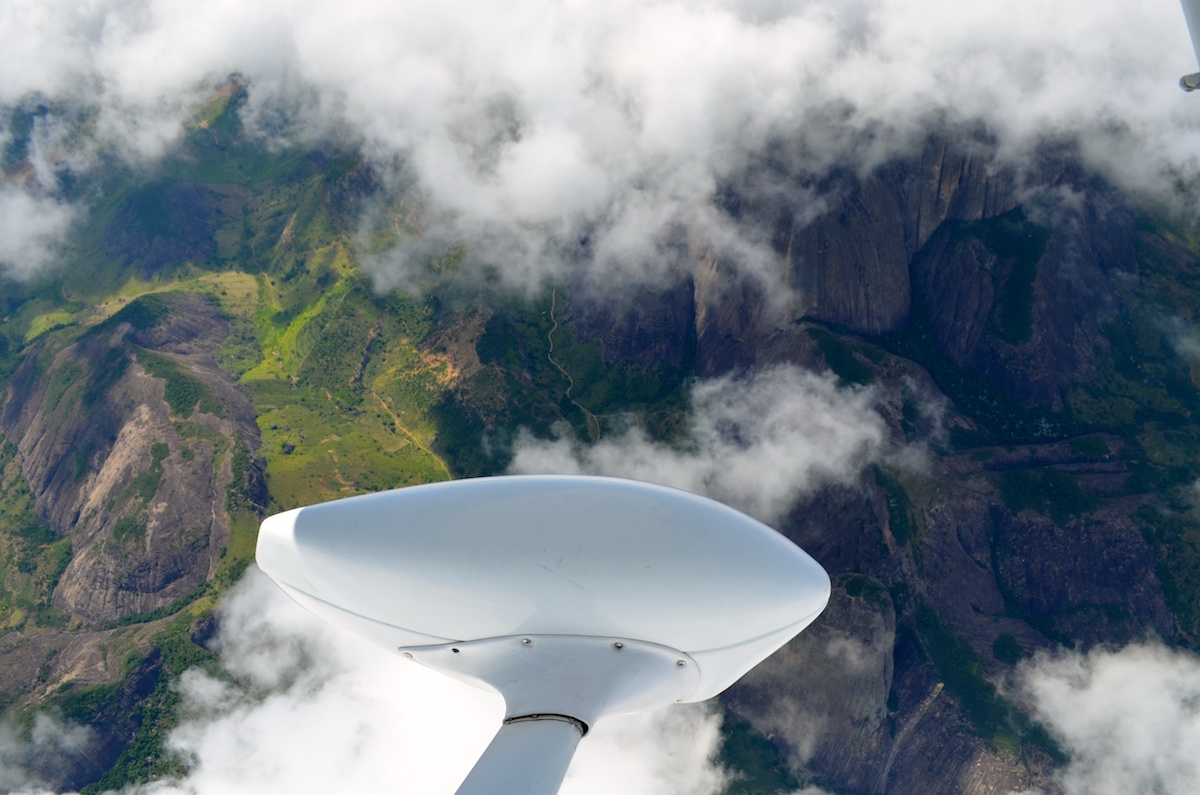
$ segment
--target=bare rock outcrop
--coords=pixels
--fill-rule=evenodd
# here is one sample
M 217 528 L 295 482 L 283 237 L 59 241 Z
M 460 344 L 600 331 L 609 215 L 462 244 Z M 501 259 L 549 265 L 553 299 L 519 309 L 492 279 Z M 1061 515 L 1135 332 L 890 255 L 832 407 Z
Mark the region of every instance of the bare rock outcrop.
M 219 551 L 230 533 L 225 493 L 235 477 L 253 477 L 232 467 L 237 453 L 256 450 L 260 441 L 251 402 L 218 367 L 212 355 L 229 331 L 214 303 L 196 293 L 146 296 L 68 344 L 49 340 L 24 362 L 11 381 L 2 418 L 5 435 L 18 445 L 22 471 L 34 494 L 38 511 L 59 536 L 72 538 L 73 557 L 54 591 L 54 604 L 94 624 L 164 607 L 196 590 L 215 571 Z
M 931 326 L 933 338 L 957 366 L 987 375 L 1026 403 L 1062 408 L 1065 391 L 1076 381 L 1092 377 L 1098 352 L 1106 346 L 1098 326 L 1117 313 L 1121 291 L 1137 274 L 1135 250 L 1137 234 L 1133 210 L 1107 185 L 1070 172 L 1063 182 L 1047 190 L 1026 210 L 987 227 L 966 223 L 947 223 L 940 227 L 912 260 L 914 313 Z

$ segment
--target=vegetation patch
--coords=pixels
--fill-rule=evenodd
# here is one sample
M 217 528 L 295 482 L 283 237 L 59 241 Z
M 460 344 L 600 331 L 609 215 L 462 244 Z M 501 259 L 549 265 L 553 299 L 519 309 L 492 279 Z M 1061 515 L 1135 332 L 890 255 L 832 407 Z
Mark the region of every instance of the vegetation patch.
M 195 410 L 219 417 L 223 416 L 223 409 L 220 404 L 211 394 L 203 382 L 185 371 L 183 367 L 173 360 L 163 355 L 143 350 L 138 353 L 138 361 L 149 374 L 165 380 L 164 397 L 172 413 L 177 416 L 184 418 L 190 417 Z
M 912 505 L 905 490 L 896 477 L 881 467 L 874 467 L 876 482 L 884 492 L 888 517 L 888 526 L 898 545 L 903 546 L 919 535 L 920 525 L 916 510 Z
M 70 465 L 73 482 L 78 483 L 82 481 L 85 476 L 91 469 L 91 459 L 95 451 L 95 443 L 90 441 L 85 444 L 74 449 L 71 454 L 70 461 Z
M 1009 511 L 1015 514 L 1023 510 L 1030 509 L 1048 516 L 1061 525 L 1072 519 L 1095 511 L 1104 505 L 1103 499 L 1084 492 L 1074 476 L 1053 468 L 1039 470 L 1013 469 L 1001 472 L 997 478 L 1002 500 Z
M 0 389 L 4 388 L 12 374 L 19 365 L 21 360 L 18 354 L 18 346 L 12 343 L 4 333 L 0 330 Z
M 1147 542 L 1155 552 L 1157 560 L 1157 571 L 1168 605 L 1176 619 L 1180 640 L 1195 650 L 1200 650 L 1200 601 L 1196 596 L 1200 591 L 1200 523 L 1191 512 L 1174 512 L 1143 505 L 1132 516 Z
M 378 354 L 386 344 L 386 339 L 380 339 L 386 320 L 382 309 L 367 293 L 364 285 L 357 285 L 328 307 L 324 313 L 313 320 L 314 340 L 297 371 L 300 379 L 309 386 L 327 393 L 335 403 L 345 408 L 357 407 L 363 400 L 365 371 L 370 364 L 372 353 Z
M 96 404 L 123 376 L 129 364 L 128 352 L 122 347 L 115 347 L 107 350 L 101 360 L 97 363 L 92 364 L 91 370 L 83 397 L 84 407 L 90 407 Z
M 251 466 L 251 457 L 249 451 L 241 444 L 237 444 L 232 452 L 231 471 L 232 475 L 230 484 L 227 488 L 226 501 L 226 508 L 231 511 L 249 509 L 253 504 L 254 495 L 249 491 L 248 482 L 248 477 Z
M 51 603 L 52 593 L 72 556 L 71 540 L 58 538 L 49 525 L 37 515 L 31 488 L 20 473 L 17 450 L 13 445 L 5 443 L 0 446 L 0 564 L 0 632 L 22 628 L 30 619 L 37 625 L 48 626 L 62 623 L 64 616 Z
M 967 644 L 956 636 L 940 615 L 923 604 L 916 612 L 916 622 L 927 652 L 946 690 L 959 702 L 964 714 L 978 735 L 986 740 L 997 750 L 1016 756 L 1023 744 L 1030 744 L 1043 750 L 1058 762 L 1065 761 L 1065 754 L 1044 728 L 1031 722 L 1026 716 L 1000 695 L 995 686 L 986 678 L 983 664 Z
M 145 503 L 150 501 L 158 490 L 163 472 L 162 464 L 171 451 L 166 443 L 158 442 L 151 446 L 151 462 L 146 472 L 139 475 L 130 483 L 128 493 Z
M 143 539 L 145 536 L 147 528 L 145 521 L 134 517 L 123 517 L 116 522 L 111 535 L 113 539 L 119 542 L 124 543 L 128 541 L 135 541 Z
M 226 545 L 221 548 L 216 572 L 210 581 L 215 592 L 222 593 L 234 585 L 253 561 L 261 516 L 247 511 L 237 511 L 231 514 L 231 533 Z
M 270 496 L 280 508 L 290 508 L 327 499 L 446 479 L 447 473 L 437 456 L 394 423 L 387 411 L 376 401 L 373 409 L 349 414 L 324 394 L 305 387 L 293 387 L 277 382 L 253 382 L 249 390 L 259 409 Z M 294 444 L 290 453 L 284 453 L 284 443 Z
M 996 336 L 1014 346 L 1031 340 L 1033 327 L 1034 288 L 1039 264 L 1044 256 L 1051 230 L 1029 221 L 1022 209 L 1018 208 L 988 221 L 975 222 L 973 231 L 985 245 L 997 254 L 997 258 L 1008 265 L 1008 271 L 997 291 L 1001 298 L 993 317 Z
M 109 330 L 127 322 L 134 330 L 146 330 L 157 327 L 168 316 L 170 306 L 167 299 L 156 293 L 148 293 L 133 300 L 96 327 L 97 331 Z
M 190 668 L 198 668 L 213 674 L 217 671 L 216 655 L 198 646 L 191 640 L 190 630 L 197 618 L 207 614 L 207 609 L 183 612 L 150 640 L 153 649 L 148 657 L 134 650 L 126 660 L 123 678 L 113 683 L 84 687 L 67 686 L 51 697 L 43 708 L 57 712 L 66 720 L 84 725 L 102 726 L 124 745 L 112 766 L 96 780 L 81 788 L 82 795 L 91 795 L 123 789 L 127 785 L 180 776 L 186 773 L 186 761 L 168 749 L 165 740 L 170 731 L 179 724 L 181 695 L 175 683 L 182 672 Z
M 725 708 L 722 714 L 721 734 L 723 739 L 716 761 L 733 775 L 722 795 L 754 795 L 797 791 L 802 784 L 791 772 L 784 751 L 761 734 L 747 721 Z
M 809 328 L 806 333 L 816 341 L 828 368 L 838 377 L 840 385 L 868 385 L 874 382 L 875 378 L 871 369 L 859 359 L 854 348 L 829 332 L 816 328 Z
M 71 313 L 61 309 L 42 314 L 34 318 L 25 336 L 25 342 L 27 343 L 46 333 L 69 325 L 72 321 Z
M 254 321 L 258 306 L 260 281 L 250 274 L 234 272 L 204 274 L 195 283 L 196 288 L 207 295 L 221 308 L 230 327 L 230 332 L 214 355 L 219 365 L 234 378 L 239 378 L 262 360 L 262 354 Z
M 886 607 L 891 601 L 886 588 L 877 580 L 870 576 L 862 574 L 849 574 L 838 577 L 838 581 L 850 597 L 866 601 L 871 606 L 878 609 Z
M 1010 665 L 1014 665 L 1024 657 L 1024 652 L 1016 639 L 1013 635 L 1006 633 L 1002 633 L 995 640 L 993 646 L 993 655 L 999 661 Z
M 259 322 L 259 343 L 264 355 L 262 361 L 243 375 L 243 382 L 265 380 L 288 379 L 297 376 L 304 359 L 316 338 L 319 327 L 313 327 L 310 322 L 322 313 L 330 302 L 338 300 L 345 294 L 346 287 L 340 284 L 332 289 L 319 295 L 309 304 L 298 303 L 287 309 L 280 309 Z M 280 300 L 279 292 L 267 289 L 264 303 L 264 310 Z
M 1100 436 L 1085 436 L 1072 439 L 1070 445 L 1073 454 L 1078 460 L 1087 461 L 1102 461 L 1108 458 L 1111 452 L 1104 438 Z
M 512 441 L 521 429 L 544 431 L 566 421 L 578 438 L 596 441 L 611 429 L 624 429 L 633 417 L 652 438 L 667 438 L 675 428 L 693 367 L 695 339 L 684 341 L 680 364 L 650 364 L 630 359 L 606 364 L 598 340 L 580 340 L 566 291 L 559 289 L 536 301 L 509 300 L 490 315 L 474 349 L 484 367 L 443 395 L 431 412 L 440 434 L 437 445 L 459 477 L 501 473 L 510 462 Z
M 47 383 L 43 406 L 43 412 L 53 412 L 59 405 L 66 393 L 72 388 L 80 383 L 84 373 L 82 366 L 76 360 L 69 360 L 62 365 L 52 370 Z
M 285 316 L 263 319 L 265 362 L 246 373 L 242 381 L 257 408 L 271 496 L 279 507 L 291 507 L 323 499 L 447 479 L 450 473 L 432 448 L 437 434 L 431 408 L 456 376 L 448 361 L 420 347 L 430 330 L 428 306 L 400 294 L 374 296 L 358 278 L 336 283 L 308 305 L 295 305 Z

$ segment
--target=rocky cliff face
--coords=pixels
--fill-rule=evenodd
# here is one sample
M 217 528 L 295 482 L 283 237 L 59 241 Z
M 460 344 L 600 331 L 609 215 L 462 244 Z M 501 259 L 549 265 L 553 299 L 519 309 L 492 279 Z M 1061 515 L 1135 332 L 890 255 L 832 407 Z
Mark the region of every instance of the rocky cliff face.
M 825 180 L 813 201 L 799 209 L 748 200 L 739 204 L 739 213 L 779 218 L 773 240 L 789 300 L 780 302 L 778 285 L 767 286 L 739 277 L 717 261 L 699 261 L 694 272 L 696 324 L 700 360 L 715 370 L 749 359 L 790 321 L 806 319 L 872 337 L 903 330 L 915 320 L 930 323 L 938 345 L 961 367 L 989 374 L 1029 403 L 1061 405 L 1062 393 L 1072 380 L 1088 376 L 1101 341 L 1096 324 L 1116 311 L 1125 281 L 1136 276 L 1134 210 L 1111 187 L 1064 161 L 1048 160 L 1035 172 L 1019 174 L 990 166 L 988 153 L 934 140 L 916 158 L 887 164 L 866 175 L 839 174 Z M 824 209 L 812 220 L 813 206 Z
M 726 696 L 739 712 L 750 716 L 767 736 L 775 738 L 798 768 L 818 763 L 813 772 L 857 791 L 884 791 L 876 785 L 887 781 L 879 772 L 893 745 L 894 723 L 887 706 L 894 679 L 895 610 L 888 595 L 877 583 L 861 578 L 839 581 L 823 619 L 743 678 Z
M 942 225 L 913 259 L 912 276 L 919 311 L 929 322 L 939 345 L 958 366 L 987 374 L 1027 402 L 1061 408 L 1064 393 L 1073 381 L 1091 376 L 1096 363 L 1096 352 L 1104 346 L 1098 325 L 1117 314 L 1121 293 L 1137 275 L 1134 211 L 1107 186 L 1071 173 L 1060 183 L 1046 186 L 1029 206 L 987 229 L 979 225 L 952 223 Z
M 843 380 L 872 386 L 895 445 L 920 442 L 927 452 L 921 467 L 878 467 L 852 489 L 827 489 L 796 512 L 781 528 L 824 564 L 840 585 L 824 618 L 729 692 L 731 706 L 779 746 L 799 775 L 851 793 L 991 793 L 1035 787 L 1055 792 L 1050 772 L 1059 752 L 997 690 L 1018 657 L 1046 648 L 1130 643 L 1150 633 L 1185 644 L 1195 639 L 1189 602 L 1169 596 L 1197 576 L 1167 550 L 1194 557 L 1195 549 L 1154 529 L 1172 513 L 1157 489 L 1194 480 L 1196 384 L 1188 363 L 1172 351 L 1165 316 L 1191 316 L 1186 296 L 1171 298 L 1173 287 L 1194 258 L 1177 240 L 1139 221 L 1127 199 L 1064 160 L 1048 160 L 1033 174 L 989 168 L 987 153 L 934 142 L 911 160 L 887 164 L 867 175 L 837 174 L 815 189 L 825 205 L 814 221 L 802 210 L 737 196 L 733 210 L 774 229 L 772 240 L 792 291 L 788 302 L 720 262 L 699 256 L 689 281 L 693 294 L 650 324 L 678 325 L 678 308 L 692 305 L 696 369 L 714 375 L 776 361 L 835 371 Z M 617 311 L 589 329 L 608 349 L 630 344 Z M 655 302 L 643 297 L 636 312 L 643 316 Z
M 801 294 L 794 314 L 811 317 L 869 334 L 878 334 L 898 328 L 907 320 L 913 291 L 909 276 L 909 261 L 947 220 L 983 220 L 1011 210 L 1018 203 L 1017 182 L 1013 174 L 993 171 L 986 150 L 976 152 L 935 139 L 912 161 L 890 163 L 864 177 L 842 173 L 828 180 L 822 191 L 831 209 L 809 225 L 802 219 L 793 219 L 785 252 L 793 283 Z
M 693 270 L 671 291 L 638 295 L 621 310 L 586 281 L 576 286 L 576 311 L 584 337 L 601 340 L 609 357 L 675 360 L 685 356 L 685 345 L 695 338 L 701 372 L 719 372 L 757 361 L 765 351 L 779 348 L 779 337 L 793 321 L 806 320 L 873 337 L 901 331 L 917 320 L 930 325 L 937 345 L 960 367 L 992 376 L 1026 402 L 1061 406 L 1062 394 L 1072 381 L 1088 375 L 1102 341 L 1096 325 L 1116 311 L 1122 286 L 1136 275 L 1136 226 L 1132 207 L 1108 185 L 1062 159 L 1048 159 L 1038 169 L 1025 173 L 995 168 L 986 147 L 966 147 L 935 138 L 915 158 L 888 163 L 865 175 L 845 172 L 826 177 L 814 188 L 798 176 L 793 189 L 810 198 L 796 207 L 780 199 L 778 191 L 755 191 L 755 170 L 725 198 L 739 217 L 766 227 L 781 268 L 772 283 L 750 277 L 698 250 Z M 689 289 L 687 298 L 671 297 Z
M 35 495 L 37 510 L 58 536 L 72 539 L 73 556 L 54 591 L 54 604 L 94 625 L 164 607 L 197 589 L 215 570 L 219 551 L 230 533 L 225 494 L 234 478 L 234 457 L 259 446 L 252 404 L 217 366 L 212 355 L 229 331 L 214 305 L 198 294 L 145 297 L 70 342 L 50 338 L 33 350 L 12 378 L 2 417 L 5 436 L 17 444 L 22 472 Z M 236 477 L 256 479 L 256 471 L 242 467 Z

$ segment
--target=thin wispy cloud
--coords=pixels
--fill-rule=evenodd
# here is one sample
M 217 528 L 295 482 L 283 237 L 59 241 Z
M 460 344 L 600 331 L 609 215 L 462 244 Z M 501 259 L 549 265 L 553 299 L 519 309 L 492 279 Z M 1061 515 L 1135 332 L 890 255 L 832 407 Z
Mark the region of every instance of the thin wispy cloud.
M 24 279 L 52 264 L 72 223 L 77 218 L 77 210 L 64 202 L 17 187 L 0 184 L 0 276 L 5 274 Z
M 55 769 L 60 759 L 77 755 L 87 750 L 96 741 L 96 733 L 88 727 L 65 723 L 46 714 L 36 714 L 27 736 L 15 725 L 6 723 L 0 724 L 0 792 L 41 792 L 44 771 Z
M 885 455 L 886 426 L 874 406 L 871 390 L 840 388 L 832 374 L 817 375 L 788 365 L 740 376 L 730 376 L 699 382 L 692 387 L 681 438 L 669 443 L 652 439 L 637 426 L 593 444 L 585 444 L 566 432 L 552 440 L 539 439 L 527 433 L 517 439 L 510 471 L 516 474 L 588 474 L 624 477 L 677 487 L 721 500 L 768 522 L 778 521 L 803 497 L 828 484 L 853 482 L 864 468 Z

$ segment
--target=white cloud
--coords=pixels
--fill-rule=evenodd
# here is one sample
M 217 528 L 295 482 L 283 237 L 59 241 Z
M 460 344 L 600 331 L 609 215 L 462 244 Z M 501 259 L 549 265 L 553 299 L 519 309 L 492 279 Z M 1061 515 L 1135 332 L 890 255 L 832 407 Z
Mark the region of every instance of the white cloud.
M 16 186 L 0 184 L 0 273 L 7 273 L 20 278 L 25 278 L 53 263 L 58 248 L 77 213 L 71 206 L 49 197 L 36 195 Z
M 168 737 L 168 747 L 188 761 L 191 771 L 181 780 L 158 781 L 125 790 L 125 795 L 321 795 L 381 791 L 420 795 L 452 794 L 498 728 L 504 710 L 501 697 L 462 684 L 347 635 L 297 606 L 254 567 L 221 605 L 221 677 L 215 677 L 193 668 L 179 682 L 185 721 Z M 562 795 L 596 795 L 618 791 L 632 795 L 718 795 L 731 777 L 713 761 L 720 744 L 720 718 L 710 705 L 684 705 L 648 713 L 608 717 L 594 726 L 580 745 L 561 790 Z M 58 749 L 76 751 L 90 739 L 89 729 L 61 726 L 39 715 L 32 742 L 18 742 L 14 732 L 0 732 L 0 789 L 25 795 L 49 795 L 25 770 L 34 753 L 52 754 Z M 825 795 L 808 787 L 795 795 Z
M 1195 365 L 1200 364 L 1200 331 L 1181 317 L 1170 317 L 1162 320 L 1162 326 L 1170 343 L 1177 353 L 1190 364 Z
M 818 175 L 835 162 L 867 167 L 920 143 L 934 119 L 983 122 L 995 133 L 1000 157 L 1020 162 L 1045 138 L 1079 139 L 1090 165 L 1131 187 L 1161 192 L 1197 175 L 1200 129 L 1193 99 L 1178 91 L 1176 77 L 1195 66 L 1179 7 L 1165 3 L 1133 13 L 1123 0 L 979 0 L 975 2 L 870 0 L 832 4 L 810 0 L 732 0 L 588 3 L 574 0 L 360 2 L 351 11 L 333 0 L 186 3 L 175 0 L 98 0 L 86 3 L 9 0 L 0 11 L 0 104 L 13 106 L 32 95 L 92 109 L 95 134 L 131 156 L 156 157 L 172 145 L 194 103 L 233 72 L 249 81 L 246 122 L 268 136 L 342 135 L 360 145 L 383 172 L 399 162 L 452 235 L 467 239 L 480 259 L 501 265 L 514 283 L 558 273 L 586 235 L 594 261 L 627 278 L 659 278 L 678 262 L 678 235 L 700 250 L 718 247 L 772 276 L 779 266 L 759 242 L 711 207 L 715 187 L 769 147 L 799 175 Z M 411 258 L 400 252 L 379 262 L 402 271 Z
M 184 673 L 179 685 L 186 720 L 169 736 L 168 745 L 191 763 L 191 771 L 184 780 L 155 782 L 135 789 L 130 795 L 269 795 L 276 793 L 295 795 L 383 791 L 429 795 L 453 792 L 500 725 L 504 707 L 499 696 L 466 686 L 343 633 L 297 606 L 254 567 L 223 604 L 220 637 L 223 676 L 217 679 L 197 669 Z M 561 793 L 571 795 L 618 791 L 638 795 L 716 795 L 727 776 L 711 761 L 719 745 L 719 717 L 705 706 L 689 706 L 640 715 L 611 717 L 597 724 L 581 743 Z M 0 784 L 14 790 L 28 779 L 0 779 Z
M 690 410 L 681 439 L 672 445 L 652 440 L 639 427 L 585 446 L 566 435 L 554 440 L 538 440 L 528 433 L 519 438 L 510 470 L 515 473 L 597 474 L 625 477 L 668 485 L 714 497 L 769 522 L 781 518 L 798 500 L 826 483 L 852 481 L 867 464 L 883 455 L 885 424 L 872 406 L 873 394 L 868 390 L 839 388 L 833 375 L 817 375 L 789 365 L 762 370 L 745 377 L 728 376 L 695 384 L 690 394 Z
M 167 738 L 168 747 L 188 762 L 190 770 L 184 779 L 159 781 L 127 789 L 124 795 L 319 795 L 382 791 L 421 795 L 453 792 L 492 738 L 504 713 L 500 696 L 470 687 L 352 637 L 298 607 L 253 566 L 220 606 L 220 677 L 193 668 L 178 681 L 184 720 Z M 648 713 L 608 717 L 594 726 L 580 745 L 561 790 L 562 795 L 596 795 L 618 791 L 632 795 L 718 795 L 731 776 L 713 761 L 720 744 L 720 716 L 708 705 L 684 705 Z M 92 737 L 91 729 L 61 725 L 39 715 L 30 741 L 20 741 L 15 730 L 0 729 L 0 790 L 27 795 L 50 795 L 29 771 L 36 760 L 79 751 Z M 824 795 L 817 789 L 805 789 L 795 795 Z
M 28 739 L 24 739 L 14 726 L 0 723 L 0 791 L 11 792 L 24 788 L 27 792 L 37 788 L 44 773 L 55 769 L 55 759 L 61 759 L 64 755 L 73 756 L 85 750 L 94 739 L 94 733 L 90 728 L 69 723 L 65 724 L 45 714 L 38 714 L 34 718 Z
M 1072 758 L 1058 778 L 1069 795 L 1122 795 L 1135 792 L 1151 792 L 1163 795 L 1191 795 L 1200 779 L 1200 659 L 1189 653 L 1149 644 L 1131 646 L 1119 651 L 1095 650 L 1087 654 L 1065 653 L 1052 657 L 1042 655 L 1025 664 L 1020 672 L 1022 689 L 1035 705 L 1037 716 L 1054 732 Z

